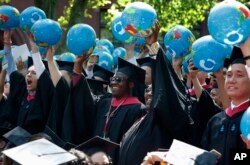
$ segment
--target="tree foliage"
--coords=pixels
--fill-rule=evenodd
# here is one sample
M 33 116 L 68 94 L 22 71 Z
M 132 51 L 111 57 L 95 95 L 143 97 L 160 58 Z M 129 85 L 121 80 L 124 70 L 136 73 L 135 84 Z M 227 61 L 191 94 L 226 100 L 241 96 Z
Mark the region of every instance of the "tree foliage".
M 161 27 L 161 31 L 165 32 L 175 25 L 179 24 L 191 29 L 192 29 L 201 22 L 204 21 L 209 11 L 218 1 L 214 0 L 201 0 L 197 1 L 191 0 L 117 0 L 117 2 L 112 5 L 108 12 L 108 13 L 105 18 L 111 21 L 114 17 L 124 9 L 127 4 L 136 1 L 141 1 L 150 4 L 156 11 L 158 15 L 158 19 L 160 23 Z M 240 2 L 242 2 L 247 5 L 248 1 L 249 0 L 240 0 Z
M 11 0 L 0 0 L 1 3 L 10 3 Z

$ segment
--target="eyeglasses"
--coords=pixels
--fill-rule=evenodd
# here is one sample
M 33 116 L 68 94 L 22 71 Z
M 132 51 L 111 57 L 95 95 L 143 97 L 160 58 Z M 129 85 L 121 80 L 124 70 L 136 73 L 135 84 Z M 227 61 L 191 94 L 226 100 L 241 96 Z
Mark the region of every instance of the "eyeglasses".
M 114 81 L 118 83 L 123 82 L 121 81 L 126 81 L 128 79 L 124 77 L 113 76 L 115 77 L 110 77 L 110 82 Z

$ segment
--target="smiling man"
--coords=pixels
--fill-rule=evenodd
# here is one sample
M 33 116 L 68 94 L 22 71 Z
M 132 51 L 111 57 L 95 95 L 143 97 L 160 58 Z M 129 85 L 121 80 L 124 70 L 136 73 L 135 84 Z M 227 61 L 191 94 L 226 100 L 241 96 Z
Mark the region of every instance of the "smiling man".
M 246 148 L 240 136 L 240 122 L 243 114 L 245 110 L 249 107 L 250 97 L 250 82 L 247 71 L 245 65 L 247 64 L 243 58 L 237 58 L 230 65 L 226 74 L 225 87 L 227 94 L 231 99 L 231 106 L 224 111 L 219 113 L 212 117 L 208 123 L 206 130 L 203 136 L 202 144 L 205 150 L 209 150 L 214 149 L 218 151 L 222 154 L 222 157 L 218 164 L 230 164 L 230 149 L 235 148 Z
M 112 93 L 112 98 L 107 98 L 100 101 L 97 108 L 96 121 L 96 125 L 94 134 L 109 139 L 114 142 L 119 143 L 127 130 L 132 126 L 134 122 L 145 114 L 144 106 L 137 98 L 140 93 L 139 91 L 136 91 L 138 84 L 144 84 L 145 78 L 145 71 L 142 69 L 120 58 L 118 60 L 118 70 L 114 76 L 110 78 L 110 85 Z M 113 160 L 116 162 L 118 157 L 113 156 Z M 115 152 L 118 153 L 118 151 Z

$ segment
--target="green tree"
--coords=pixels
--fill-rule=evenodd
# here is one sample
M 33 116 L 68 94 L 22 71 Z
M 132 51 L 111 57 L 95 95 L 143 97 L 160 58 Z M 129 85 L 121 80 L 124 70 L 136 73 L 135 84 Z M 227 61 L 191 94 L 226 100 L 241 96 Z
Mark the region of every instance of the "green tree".
M 110 20 L 110 21 L 119 13 L 124 9 L 127 4 L 136 1 L 141 1 L 149 4 L 156 10 L 161 27 L 161 31 L 164 32 L 168 31 L 169 29 L 175 25 L 179 24 L 191 29 L 192 29 L 197 25 L 203 21 L 204 21 L 209 11 L 215 4 L 215 3 L 219 1 L 213 0 L 201 0 L 197 1 L 191 0 L 117 0 L 117 2 L 112 5 L 108 12 L 110 12 L 106 15 L 106 19 Z M 249 1 L 247 0 L 240 0 L 240 2 L 245 3 L 243 4 L 249 5 Z
M 43 10 L 46 14 L 47 18 L 54 19 L 55 19 L 55 14 L 56 8 L 58 4 L 58 0 L 34 0 L 34 2 L 35 6 Z
M 10 0 L 0 0 L 1 3 L 10 3 Z

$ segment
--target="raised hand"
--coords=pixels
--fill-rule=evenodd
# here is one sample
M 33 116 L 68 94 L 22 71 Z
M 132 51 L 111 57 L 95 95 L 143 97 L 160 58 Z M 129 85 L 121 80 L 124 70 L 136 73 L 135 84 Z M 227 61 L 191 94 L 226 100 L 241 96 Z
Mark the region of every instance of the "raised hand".
M 146 44 L 150 45 L 156 42 L 157 42 L 158 34 L 160 30 L 160 25 L 158 21 L 157 20 L 154 27 L 152 27 L 152 34 L 148 37 L 146 39 Z

